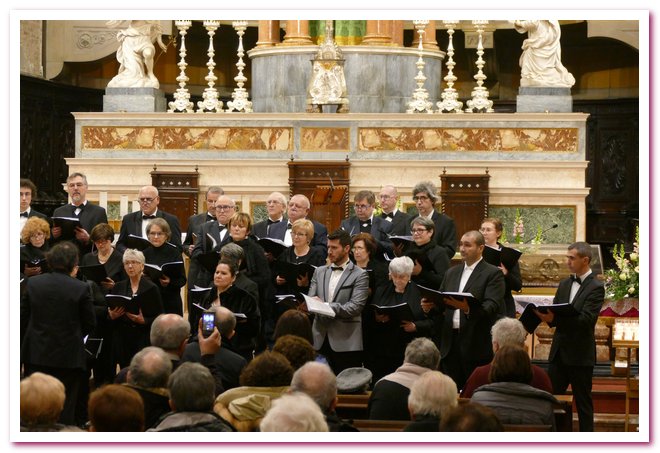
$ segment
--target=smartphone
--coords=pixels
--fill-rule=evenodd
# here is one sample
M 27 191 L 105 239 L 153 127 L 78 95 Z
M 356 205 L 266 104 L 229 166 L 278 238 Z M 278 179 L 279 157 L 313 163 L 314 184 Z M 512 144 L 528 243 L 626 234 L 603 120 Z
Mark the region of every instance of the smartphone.
M 210 336 L 213 333 L 215 325 L 215 311 L 205 311 L 202 315 L 202 333 L 205 338 Z

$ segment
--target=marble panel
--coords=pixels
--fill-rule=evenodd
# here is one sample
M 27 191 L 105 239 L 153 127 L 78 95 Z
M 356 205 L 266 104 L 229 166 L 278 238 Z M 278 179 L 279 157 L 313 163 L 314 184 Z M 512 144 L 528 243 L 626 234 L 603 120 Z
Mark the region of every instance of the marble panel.
M 251 207 L 252 211 L 251 213 L 254 224 L 255 223 L 265 220 L 267 220 L 268 216 L 266 205 L 263 203 L 255 202 L 257 203 L 251 203 Z
M 498 218 L 502 221 L 506 237 L 511 241 L 513 237 L 513 229 L 517 208 L 519 211 L 522 219 L 525 232 L 523 241 L 531 241 L 535 236 L 539 227 L 543 230 L 550 228 L 555 222 L 559 227 L 547 231 L 543 235 L 543 243 L 573 243 L 576 239 L 576 213 L 574 207 L 539 206 L 495 206 L 491 205 L 489 208 L 489 216 Z
M 301 128 L 300 147 L 301 151 L 306 151 L 310 150 L 317 151 L 350 151 L 350 128 Z
M 109 201 L 108 200 L 106 212 L 107 210 L 107 218 L 110 220 L 119 220 L 123 217 L 120 214 L 120 202 L 118 201 Z

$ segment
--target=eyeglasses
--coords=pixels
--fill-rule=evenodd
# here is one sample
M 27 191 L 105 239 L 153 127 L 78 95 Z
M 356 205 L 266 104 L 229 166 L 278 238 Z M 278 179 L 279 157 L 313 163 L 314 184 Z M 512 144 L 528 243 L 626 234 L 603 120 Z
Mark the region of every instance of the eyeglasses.
M 370 208 L 372 206 L 369 204 L 356 204 L 355 206 L 354 204 L 355 209 L 362 210 Z
M 424 232 L 428 231 L 428 229 L 422 228 L 416 228 L 418 229 L 413 229 L 411 230 L 412 234 L 420 234 Z
M 277 200 L 267 200 L 266 203 L 267 205 L 276 204 L 282 204 Z
M 420 196 L 415 196 L 413 197 L 413 201 L 422 201 L 429 200 L 429 197 L 422 195 Z
M 235 208 L 235 206 L 223 205 L 217 205 L 215 206 L 216 210 L 221 210 L 221 211 L 233 209 Z
M 165 236 L 165 233 L 163 232 L 149 232 L 148 235 L 156 237 Z
M 34 233 L 29 237 L 32 238 L 36 238 L 45 236 L 45 233 L 41 231 L 39 231 Z
M 307 235 L 306 233 L 302 232 L 294 232 L 293 231 L 292 236 L 299 237 L 306 237 Z
M 143 197 L 138 199 L 140 203 L 143 203 L 148 204 L 154 201 L 155 198 L 151 198 Z

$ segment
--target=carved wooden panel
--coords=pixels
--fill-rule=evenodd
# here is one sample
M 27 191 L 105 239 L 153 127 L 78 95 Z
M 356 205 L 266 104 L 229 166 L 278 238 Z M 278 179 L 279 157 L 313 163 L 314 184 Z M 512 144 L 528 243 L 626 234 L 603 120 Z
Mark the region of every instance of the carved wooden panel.
M 445 173 L 441 177 L 442 212 L 454 220 L 456 227 L 457 241 L 466 231 L 479 229 L 482 219 L 488 215 L 489 192 L 489 183 L 490 175 L 486 174 L 480 175 L 465 174 L 449 175 Z
M 159 209 L 174 215 L 178 217 L 182 232 L 186 231 L 188 226 L 188 218 L 192 215 L 197 214 L 199 186 L 198 184 L 199 172 L 168 172 L 155 170 L 151 172 L 152 180 L 152 185 L 158 188 L 160 198 Z

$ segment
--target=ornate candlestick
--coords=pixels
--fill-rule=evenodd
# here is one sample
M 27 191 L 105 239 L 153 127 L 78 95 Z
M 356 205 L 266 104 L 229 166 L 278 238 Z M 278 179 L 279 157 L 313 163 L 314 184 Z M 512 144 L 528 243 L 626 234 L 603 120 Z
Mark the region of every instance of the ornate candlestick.
M 467 107 L 464 112 L 470 113 L 482 111 L 489 113 L 495 112 L 492 108 L 493 103 L 494 102 L 488 99 L 489 94 L 487 89 L 483 85 L 484 80 L 487 78 L 482 71 L 485 62 L 482 57 L 484 53 L 483 42 L 482 37 L 483 31 L 488 22 L 487 20 L 473 20 L 478 36 L 478 41 L 477 52 L 478 58 L 476 62 L 478 70 L 477 74 L 473 77 L 477 80 L 477 85 L 471 93 L 473 99 L 466 101 Z
M 421 112 L 432 113 L 433 104 L 428 99 L 429 95 L 427 91 L 423 86 L 426 79 L 423 72 L 425 64 L 423 60 L 423 37 L 426 25 L 430 22 L 427 20 L 413 20 L 413 23 L 419 35 L 419 40 L 418 51 L 419 57 L 416 63 L 418 73 L 415 79 L 417 86 L 413 93 L 411 101 L 407 103 L 408 107 L 405 113 L 409 113 Z
M 443 79 L 447 82 L 447 86 L 441 95 L 442 101 L 435 104 L 438 108 L 437 113 L 443 113 L 443 111 L 458 113 L 463 113 L 462 109 L 463 103 L 458 100 L 458 93 L 453 87 L 454 83 L 458 78 L 452 73 L 455 66 L 453 58 L 454 53 L 453 40 L 454 28 L 460 22 L 448 20 L 443 22 L 447 30 L 449 37 L 447 52 L 448 59 L 446 65 L 448 69 L 447 75 Z
M 209 72 L 205 79 L 208 84 L 203 93 L 203 101 L 198 101 L 197 105 L 198 107 L 197 113 L 202 113 L 209 111 L 222 112 L 223 103 L 218 98 L 218 94 L 217 90 L 214 86 L 217 78 L 214 74 L 214 69 L 215 65 L 214 58 L 215 54 L 213 44 L 213 37 L 219 25 L 219 21 L 215 20 L 205 20 L 203 24 L 208 32 L 209 38 L 209 48 L 207 54 L 209 58 L 207 65 Z
M 187 66 L 185 59 L 187 52 L 185 45 L 185 37 L 187 33 L 187 29 L 191 26 L 191 20 L 176 20 L 175 23 L 179 32 L 181 39 L 179 54 L 180 58 L 178 65 L 180 73 L 176 79 L 179 83 L 179 87 L 173 95 L 175 100 L 169 103 L 168 113 L 172 113 L 178 111 L 182 111 L 192 113 L 195 105 L 190 100 L 190 94 L 186 86 L 186 82 L 190 79 L 185 75 L 185 70 Z
M 237 82 L 237 86 L 232 93 L 232 101 L 227 101 L 228 112 L 235 110 L 239 112 L 242 111 L 248 113 L 252 112 L 252 102 L 248 100 L 249 94 L 245 88 L 243 87 L 248 78 L 243 75 L 243 69 L 246 67 L 242 57 L 244 56 L 244 51 L 242 39 L 247 27 L 247 20 L 242 21 L 233 21 L 233 26 L 237 33 L 239 38 L 239 43 L 237 51 L 238 60 L 236 66 L 238 70 L 238 75 L 233 79 Z

